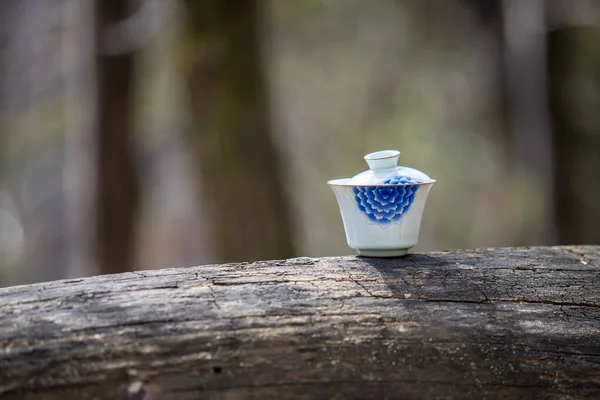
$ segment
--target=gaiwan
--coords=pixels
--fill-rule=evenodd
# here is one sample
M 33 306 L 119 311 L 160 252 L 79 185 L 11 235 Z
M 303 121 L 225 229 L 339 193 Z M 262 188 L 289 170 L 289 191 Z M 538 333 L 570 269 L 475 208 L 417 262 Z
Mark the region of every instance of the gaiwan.
M 360 173 L 351 178 L 335 179 L 327 182 L 334 192 L 340 209 L 348 245 L 356 250 L 359 255 L 374 257 L 392 257 L 406 255 L 409 249 L 417 244 L 423 212 L 429 192 L 436 181 L 421 171 L 408 167 L 398 166 L 400 152 L 395 150 L 385 150 L 368 154 L 364 157 L 370 169 Z

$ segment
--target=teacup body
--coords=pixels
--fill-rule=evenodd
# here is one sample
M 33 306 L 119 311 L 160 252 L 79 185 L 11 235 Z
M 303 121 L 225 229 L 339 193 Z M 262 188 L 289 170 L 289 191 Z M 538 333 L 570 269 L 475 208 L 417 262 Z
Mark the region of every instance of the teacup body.
M 355 185 L 349 184 L 350 179 L 337 179 L 328 182 L 336 196 L 340 209 L 348 245 L 356 250 L 359 255 L 375 257 L 390 257 L 406 255 L 409 249 L 417 244 L 418 240 L 422 217 L 428 195 L 436 180 L 423 183 L 401 185 L 397 184 L 371 185 Z

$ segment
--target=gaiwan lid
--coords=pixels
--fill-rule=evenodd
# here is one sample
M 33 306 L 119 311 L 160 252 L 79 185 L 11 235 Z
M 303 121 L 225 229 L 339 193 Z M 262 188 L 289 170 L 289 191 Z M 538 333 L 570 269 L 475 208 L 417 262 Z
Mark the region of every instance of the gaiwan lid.
M 356 175 L 349 180 L 347 184 L 352 185 L 371 185 L 394 184 L 417 184 L 434 181 L 428 175 L 416 169 L 403 166 L 398 166 L 400 152 L 395 150 L 384 150 L 371 153 L 363 156 L 370 169 L 362 172 Z

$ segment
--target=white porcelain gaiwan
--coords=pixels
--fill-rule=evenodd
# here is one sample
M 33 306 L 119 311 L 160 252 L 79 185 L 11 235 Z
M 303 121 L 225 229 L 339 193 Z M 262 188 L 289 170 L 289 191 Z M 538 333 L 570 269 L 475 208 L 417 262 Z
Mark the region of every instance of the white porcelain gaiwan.
M 327 182 L 334 192 L 340 208 L 348 245 L 356 250 L 359 255 L 373 257 L 392 257 L 406 255 L 409 249 L 417 244 L 423 212 L 430 189 L 436 181 L 424 173 L 412 168 L 398 166 L 400 152 L 395 150 L 385 150 L 368 154 L 364 157 L 370 169 L 362 172 L 351 178 L 335 179 Z

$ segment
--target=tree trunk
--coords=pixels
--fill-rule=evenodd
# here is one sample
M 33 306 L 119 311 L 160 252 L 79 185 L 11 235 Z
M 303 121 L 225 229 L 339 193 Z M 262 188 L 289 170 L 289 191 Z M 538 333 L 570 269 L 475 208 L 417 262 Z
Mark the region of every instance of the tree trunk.
M 565 244 L 600 243 L 600 152 L 600 45 L 600 28 L 596 27 L 558 29 L 549 35 L 549 72 L 551 92 L 552 115 L 555 135 L 555 157 L 557 161 L 556 212 L 558 222 L 560 243 Z
M 96 195 L 96 155 L 97 151 L 96 118 L 97 107 L 96 84 L 96 69 L 97 62 L 95 22 L 96 16 L 96 4 L 92 1 L 67 0 L 62 2 L 64 23 L 62 57 L 63 70 L 67 71 L 64 79 L 65 101 L 64 115 L 66 136 L 65 140 L 64 171 L 66 206 L 66 220 L 68 251 L 68 262 L 64 278 L 73 278 L 99 274 L 98 261 L 95 252 L 96 240 L 95 221 L 97 210 L 95 206 Z
M 0 150 L 4 155 L 6 184 L 15 200 L 15 214 L 23 231 L 23 253 L 16 262 L 17 268 L 13 282 L 35 282 L 64 278 L 68 254 L 68 246 L 65 226 L 66 204 L 63 188 L 64 182 L 63 174 L 65 145 L 62 113 L 63 107 L 64 72 L 56 54 L 62 52 L 62 2 L 58 0 L 41 1 L 25 0 L 0 2 L 7 13 L 0 22 L 6 33 L 2 39 L 7 50 L 3 76 L 5 85 L 4 109 L 8 125 Z
M 206 202 L 216 259 L 221 262 L 232 261 L 283 258 L 293 254 L 290 220 L 281 177 L 282 173 L 270 132 L 269 111 L 260 50 L 261 0 L 190 0 L 186 2 L 187 31 L 185 39 L 189 90 L 192 118 L 190 144 L 196 161 L 202 192 Z
M 8 127 L 7 117 L 8 100 L 7 78 L 9 70 L 8 65 L 10 59 L 9 53 L 10 48 L 9 44 L 11 35 L 10 32 L 11 23 L 14 23 L 16 11 L 15 10 L 18 0 L 7 0 L 0 3 L 0 190 L 4 183 L 6 171 L 6 158 L 7 154 L 5 154 L 8 142 L 8 136 L 10 133 Z
M 524 172 L 528 173 L 535 181 L 535 185 L 542 195 L 542 200 L 538 206 L 542 211 L 544 217 L 538 227 L 534 226 L 527 227 L 521 234 L 518 242 L 529 245 L 538 243 L 530 238 L 538 237 L 543 244 L 557 244 L 557 226 L 556 215 L 552 212 L 555 208 L 555 189 L 556 181 L 552 131 L 547 83 L 545 77 L 547 66 L 546 54 L 547 50 L 546 32 L 548 28 L 547 17 L 547 9 L 549 2 L 542 0 L 502 0 L 502 11 L 505 72 L 508 110 L 508 125 L 511 131 L 513 159 L 515 163 Z
M 600 291 L 600 246 L 577 247 L 488 249 L 419 254 L 393 259 L 379 259 L 350 257 L 287 260 L 142 271 L 0 289 L 0 397 L 5 400 L 142 399 L 146 400 L 225 399 L 529 399 L 600 399 Z
M 130 15 L 128 0 L 96 0 L 96 34 L 98 54 L 97 59 L 97 117 L 98 121 L 97 138 L 97 222 L 97 253 L 100 269 L 103 273 L 113 273 L 131 270 L 133 263 L 136 215 L 139 201 L 139 181 L 134 158 L 132 123 L 132 106 L 134 53 L 128 52 L 114 54 L 105 52 L 108 44 L 104 40 L 107 31 Z
M 485 36 L 488 36 L 490 45 L 492 47 L 494 62 L 494 81 L 493 94 L 498 116 L 498 122 L 500 130 L 502 150 L 507 154 L 507 164 L 512 165 L 510 158 L 512 158 L 510 128 L 508 125 L 509 106 L 508 99 L 508 76 L 503 15 L 502 9 L 503 5 L 501 0 L 463 0 L 465 5 L 476 15 L 481 26 L 480 27 Z

